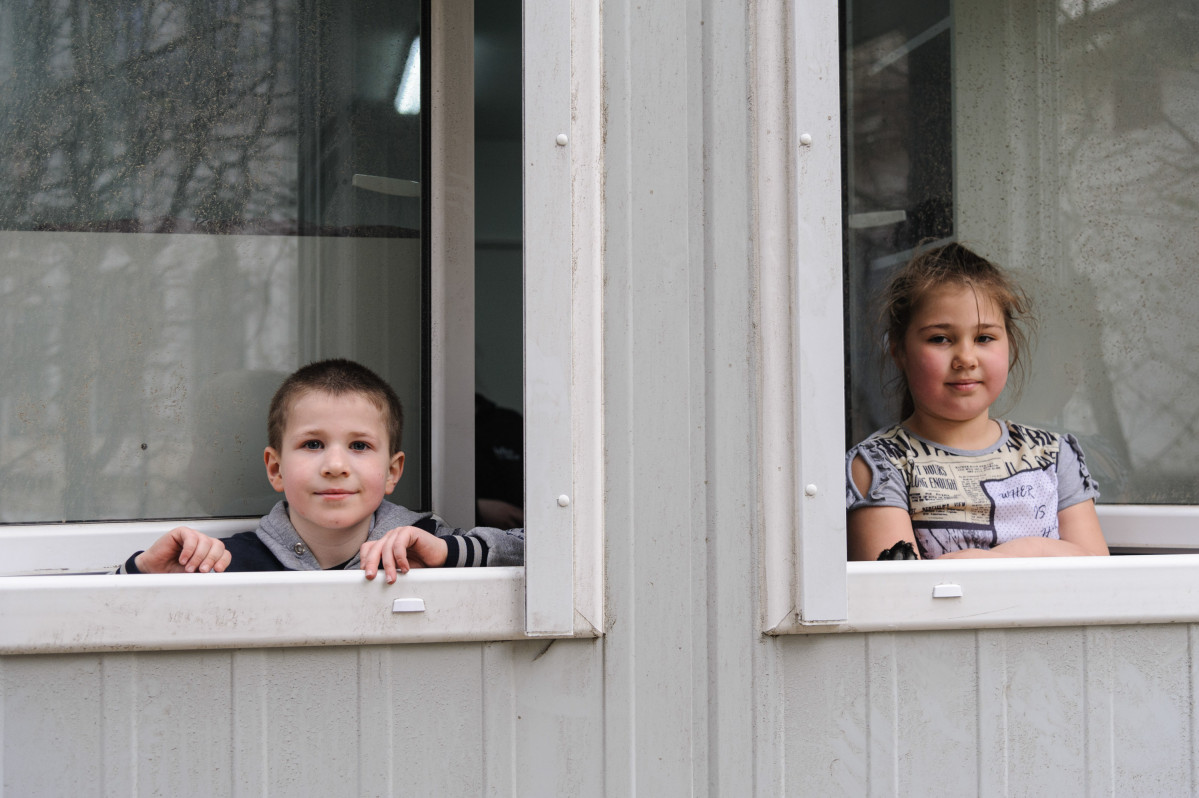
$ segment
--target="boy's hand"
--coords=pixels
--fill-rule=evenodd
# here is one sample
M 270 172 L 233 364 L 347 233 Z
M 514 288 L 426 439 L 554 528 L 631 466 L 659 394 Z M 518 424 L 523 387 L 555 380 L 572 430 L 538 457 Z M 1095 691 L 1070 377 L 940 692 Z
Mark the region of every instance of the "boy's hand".
M 438 567 L 444 564 L 448 553 L 448 547 L 445 541 L 417 527 L 408 526 L 392 529 L 378 540 L 365 542 L 360 549 L 361 565 L 368 580 L 374 579 L 381 562 L 386 575 L 386 583 L 393 584 L 396 580 L 397 568 L 400 573 L 407 573 L 411 568 Z
M 231 562 L 231 555 L 220 540 L 206 535 L 188 527 L 181 526 L 171 530 L 153 543 L 148 549 L 137 556 L 135 564 L 142 573 L 223 572 Z

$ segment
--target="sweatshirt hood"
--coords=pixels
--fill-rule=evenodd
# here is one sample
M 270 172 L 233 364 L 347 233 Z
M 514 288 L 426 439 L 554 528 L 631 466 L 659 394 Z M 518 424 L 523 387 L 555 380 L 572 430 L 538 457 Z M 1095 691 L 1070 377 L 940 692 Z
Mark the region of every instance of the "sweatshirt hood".
M 321 570 L 321 566 L 290 522 L 287 501 L 281 500 L 275 504 L 270 513 L 262 518 L 255 532 L 257 536 L 287 570 Z M 384 500 L 372 516 L 367 541 L 377 540 L 394 528 L 413 525 L 418 521 L 428 517 L 428 513 L 418 513 Z M 341 567 L 345 569 L 357 569 L 360 565 L 360 554 L 356 554 Z

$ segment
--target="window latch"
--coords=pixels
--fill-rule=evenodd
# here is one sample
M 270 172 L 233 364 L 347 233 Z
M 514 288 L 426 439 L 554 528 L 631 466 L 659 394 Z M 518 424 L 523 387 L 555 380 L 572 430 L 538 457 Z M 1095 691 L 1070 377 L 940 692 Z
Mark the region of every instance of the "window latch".
M 425 604 L 423 599 L 417 598 L 400 598 L 394 600 L 392 609 L 393 613 L 402 613 L 425 612 Z

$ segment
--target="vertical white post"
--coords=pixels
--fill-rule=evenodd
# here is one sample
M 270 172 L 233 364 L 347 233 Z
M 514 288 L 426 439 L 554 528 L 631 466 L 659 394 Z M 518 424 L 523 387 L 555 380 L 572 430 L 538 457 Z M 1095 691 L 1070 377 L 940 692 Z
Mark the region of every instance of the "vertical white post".
M 844 469 L 845 425 L 828 421 L 844 418 L 844 378 L 844 353 L 843 342 L 844 310 L 841 302 L 843 270 L 841 216 L 839 53 L 838 6 L 833 0 L 811 0 L 792 6 L 792 117 L 789 136 L 793 167 L 794 257 L 792 292 L 796 313 L 794 318 L 793 407 L 797 437 L 798 538 L 796 600 L 801 623 L 839 622 L 847 618 L 845 482 Z
M 759 3 L 754 23 L 758 64 L 754 126 L 757 206 L 756 232 L 759 273 L 759 309 L 762 355 L 760 402 L 762 416 L 761 461 L 764 544 L 763 574 L 767 585 L 763 624 L 771 632 L 793 631 L 798 624 L 843 622 L 847 615 L 844 459 L 844 424 L 829 421 L 844 418 L 842 271 L 840 207 L 841 203 L 837 4 L 834 0 L 806 0 L 797 4 L 780 1 Z M 788 63 L 786 79 L 775 64 Z
M 529 635 L 566 635 L 574 629 L 574 535 L 575 495 L 572 441 L 572 318 L 571 63 L 571 4 L 562 0 L 527 0 L 524 5 L 524 119 L 523 123 L 524 185 L 525 416 L 526 630 Z

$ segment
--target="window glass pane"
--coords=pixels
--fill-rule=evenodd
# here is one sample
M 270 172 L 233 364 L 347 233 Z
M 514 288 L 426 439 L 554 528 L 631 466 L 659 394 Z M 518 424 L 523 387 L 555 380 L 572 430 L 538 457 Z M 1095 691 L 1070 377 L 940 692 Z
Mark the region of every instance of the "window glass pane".
M 1199 321 L 1199 289 L 1191 277 L 1199 244 L 1199 17 L 1185 0 L 1146 3 L 1129 0 L 1020 0 L 1004 4 L 962 0 L 933 13 L 928 3 L 851 0 L 846 4 L 847 274 L 852 297 L 849 308 L 851 436 L 855 441 L 895 419 L 897 403 L 880 399 L 875 325 L 868 302 L 918 238 L 955 237 L 1013 271 L 1034 299 L 1040 326 L 1028 384 L 1018 402 L 1000 400 L 996 413 L 1079 435 L 1106 502 L 1193 504 L 1199 499 L 1199 347 L 1186 332 Z M 951 188 L 938 178 L 938 165 L 953 167 Z M 936 27 L 930 16 L 945 17 L 944 32 L 922 37 Z
M 87 3 L 6 3 L 0 9 L 0 313 L 7 334 L 0 365 L 0 521 L 15 522 L 261 514 L 275 501 L 261 463 L 267 401 L 283 376 L 307 360 L 336 356 L 354 357 L 380 372 L 405 399 L 407 469 L 395 499 L 419 507 L 422 484 L 421 352 L 424 342 L 420 232 L 421 123 L 418 106 L 401 108 L 400 86 L 421 25 L 419 0 L 189 0 L 185 2 L 98 0 Z
M 859 0 L 845 9 L 847 30 L 844 40 L 851 42 L 844 59 L 846 170 L 846 283 L 849 293 L 849 324 L 846 337 L 852 374 L 850 403 L 853 414 L 850 432 L 856 443 L 898 412 L 883 391 L 872 312 L 876 291 L 919 241 L 953 236 L 953 203 L 950 5 L 948 1 L 887 3 Z

